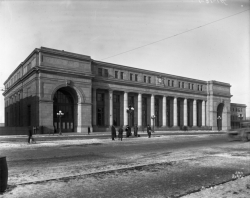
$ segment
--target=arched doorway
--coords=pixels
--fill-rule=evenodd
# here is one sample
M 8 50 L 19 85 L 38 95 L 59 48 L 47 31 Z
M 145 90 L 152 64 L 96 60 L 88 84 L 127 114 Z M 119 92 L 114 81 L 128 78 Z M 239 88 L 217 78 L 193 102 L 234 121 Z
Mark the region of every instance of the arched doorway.
M 70 90 L 68 89 L 70 88 L 59 88 L 54 95 L 53 102 L 53 124 L 57 131 L 58 133 L 59 125 L 60 125 L 58 116 L 57 115 L 58 112 L 61 111 L 65 114 L 61 117 L 61 127 L 60 127 L 62 132 L 74 132 L 75 119 L 75 115 L 74 110 L 75 112 L 74 103 L 74 99 Z
M 217 108 L 217 123 L 218 131 L 222 130 L 222 115 L 224 104 L 222 103 L 220 103 Z

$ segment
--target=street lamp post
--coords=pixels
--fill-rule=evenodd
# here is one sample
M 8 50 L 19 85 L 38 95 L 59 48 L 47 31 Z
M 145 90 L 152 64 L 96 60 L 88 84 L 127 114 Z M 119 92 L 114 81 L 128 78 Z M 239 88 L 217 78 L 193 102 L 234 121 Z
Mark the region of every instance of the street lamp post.
M 154 115 L 152 115 L 151 118 L 153 121 L 153 133 L 154 131 L 154 125 L 156 116 Z
M 134 109 L 130 104 L 129 107 L 126 109 L 129 116 L 129 126 L 131 127 L 129 128 L 133 127 L 131 126 L 130 125 L 132 125 L 131 116 L 132 117 L 131 115 L 134 110 Z
M 63 111 L 59 110 L 59 113 L 58 111 L 57 115 L 59 118 L 59 134 L 62 135 L 61 128 L 61 117 L 65 114 L 61 112 Z
M 218 131 L 222 130 L 221 129 L 221 120 L 222 120 L 221 116 L 218 116 L 217 121 L 218 119 Z
M 240 122 L 240 129 L 241 127 L 241 122 L 243 118 L 242 114 L 238 115 Z

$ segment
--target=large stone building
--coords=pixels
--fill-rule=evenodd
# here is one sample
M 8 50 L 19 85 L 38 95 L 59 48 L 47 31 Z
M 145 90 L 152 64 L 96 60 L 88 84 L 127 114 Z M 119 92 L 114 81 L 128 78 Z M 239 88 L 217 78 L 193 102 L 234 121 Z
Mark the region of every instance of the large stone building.
M 190 129 L 197 130 L 226 130 L 230 129 L 231 120 L 230 119 L 230 84 L 216 81 L 205 81 L 135 68 L 103 62 L 97 61 L 88 56 L 42 47 L 40 49 L 36 49 L 16 68 L 5 82 L 5 91 L 3 94 L 5 98 L 5 126 L 38 126 L 43 128 L 43 132 L 47 133 L 60 126 L 59 125 L 57 114 L 60 109 L 64 114 L 61 121 L 62 131 L 81 132 L 87 132 L 88 125 L 94 131 L 107 131 L 112 124 L 117 126 L 130 124 L 132 127 L 136 124 L 141 128 L 145 127 L 147 124 L 154 125 L 157 130 L 178 130 L 185 126 Z M 131 114 L 127 113 L 127 109 L 130 105 L 135 108 Z M 151 119 L 151 115 L 155 115 L 155 120 Z

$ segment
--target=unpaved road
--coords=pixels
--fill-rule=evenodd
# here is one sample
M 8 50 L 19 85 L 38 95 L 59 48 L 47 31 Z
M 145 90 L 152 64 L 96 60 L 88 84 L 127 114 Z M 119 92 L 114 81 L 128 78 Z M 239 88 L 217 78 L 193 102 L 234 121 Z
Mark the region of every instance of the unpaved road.
M 232 175 L 239 170 L 244 175 L 250 175 L 250 142 L 243 143 L 238 141 L 228 142 L 225 136 L 221 135 L 198 135 L 196 136 L 162 136 L 149 139 L 148 138 L 126 139 L 122 142 L 118 141 L 91 139 L 93 140 L 72 140 L 41 142 L 33 145 L 29 145 L 23 142 L 7 142 L 1 141 L 1 155 L 7 156 L 9 171 L 9 190 L 1 196 L 5 197 L 178 197 L 196 191 L 204 187 L 212 186 L 232 180 Z

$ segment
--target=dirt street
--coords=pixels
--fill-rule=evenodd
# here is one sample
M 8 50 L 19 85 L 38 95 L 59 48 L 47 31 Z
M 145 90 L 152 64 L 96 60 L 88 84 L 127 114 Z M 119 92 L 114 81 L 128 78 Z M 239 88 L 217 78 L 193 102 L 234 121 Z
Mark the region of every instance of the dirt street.
M 24 142 L 6 142 L 1 138 L 1 156 L 7 156 L 9 171 L 9 186 L 7 192 L 1 195 L 3 197 L 170 197 L 193 196 L 212 188 L 220 184 L 234 180 L 234 174 L 238 177 L 245 177 L 241 180 L 245 182 L 249 181 L 246 176 L 250 174 L 250 142 L 243 143 L 238 141 L 228 142 L 224 135 L 194 135 L 192 136 L 160 136 L 149 139 L 145 137 L 140 138 L 126 139 L 122 142 L 118 141 L 112 141 L 107 139 L 67 140 L 40 142 L 30 145 Z M 249 188 L 245 185 L 243 192 L 250 195 Z M 202 197 L 206 197 L 203 193 Z

